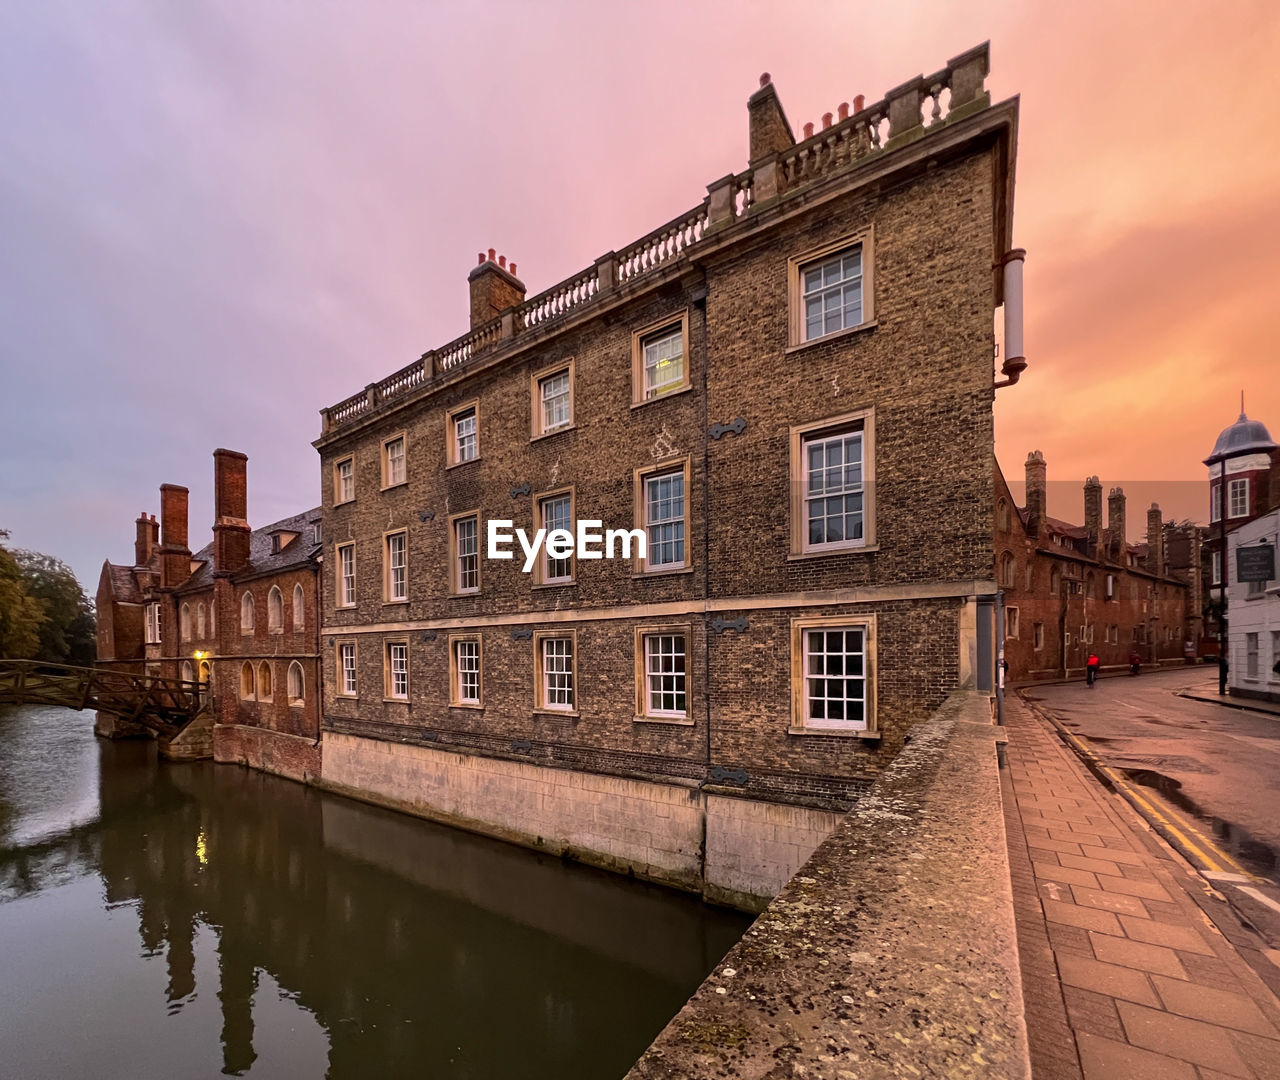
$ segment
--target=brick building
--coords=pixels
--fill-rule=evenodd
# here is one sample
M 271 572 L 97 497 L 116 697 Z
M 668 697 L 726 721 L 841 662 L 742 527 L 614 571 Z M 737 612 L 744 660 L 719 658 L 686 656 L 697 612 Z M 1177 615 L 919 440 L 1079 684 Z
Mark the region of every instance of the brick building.
M 1089 654 L 1096 651 L 1104 669 L 1126 667 L 1133 652 L 1145 663 L 1181 662 L 1190 625 L 1187 607 L 1191 594 L 1187 581 L 1172 574 L 1165 563 L 1167 528 L 1155 503 L 1148 510 L 1146 544 L 1128 543 L 1126 498 L 1121 487 L 1111 488 L 1107 498 L 1107 522 L 1103 524 L 1102 487 L 1096 476 L 1085 481 L 1083 495 L 1084 525 L 1076 525 L 1047 515 L 1047 463 L 1038 449 L 1026 458 L 1026 506 L 1018 507 L 997 464 L 995 508 L 995 576 L 1004 597 L 1004 652 L 1011 681 L 1082 673 Z
M 236 761 L 303 780 L 319 776 L 320 666 L 318 662 L 318 575 L 321 515 L 318 508 L 253 531 L 247 521 L 247 459 L 242 453 L 215 450 L 215 519 L 212 542 L 193 554 L 188 547 L 188 489 L 168 484 L 161 486 L 161 516 L 142 514 L 138 520 L 133 566 L 104 563 L 97 594 L 98 663 L 159 677 L 198 681 L 209 686 L 207 713 L 161 750 L 170 757 L 214 757 L 220 761 Z M 100 714 L 97 729 L 104 735 L 140 734 L 143 730 Z
M 1020 372 L 1021 252 L 1010 250 L 1017 99 L 992 106 L 984 85 L 988 50 L 982 45 L 869 106 L 844 104 L 796 139 L 767 75 L 749 102 L 749 168 L 714 182 L 697 207 L 532 299 L 507 259 L 482 253 L 470 274 L 470 332 L 324 412 L 319 450 L 323 496 L 324 782 L 331 787 L 669 881 L 762 896 L 761 867 L 785 876 L 899 748 L 910 730 L 958 687 L 989 690 L 993 663 L 993 393 Z M 488 523 L 507 520 L 530 532 L 588 521 L 647 534 L 646 558 L 589 558 L 566 551 L 540 555 L 531 569 L 487 556 Z M 1006 299 L 1006 380 L 993 382 L 993 313 Z

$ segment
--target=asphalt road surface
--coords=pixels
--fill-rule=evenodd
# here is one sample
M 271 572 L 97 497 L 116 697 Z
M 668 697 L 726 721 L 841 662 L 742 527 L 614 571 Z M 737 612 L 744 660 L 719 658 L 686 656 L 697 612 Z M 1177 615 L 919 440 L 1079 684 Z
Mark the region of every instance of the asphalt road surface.
M 1129 778 L 1134 787 L 1172 819 L 1186 821 L 1249 871 L 1270 883 L 1263 890 L 1275 902 L 1280 896 L 1280 717 L 1180 697 L 1178 691 L 1216 692 L 1216 667 L 1189 666 L 1102 678 L 1091 690 L 1083 681 L 1027 687 L 1022 694 L 1080 738 L 1103 764 Z M 1280 916 L 1274 911 L 1257 921 L 1268 923 L 1267 938 L 1280 939 Z

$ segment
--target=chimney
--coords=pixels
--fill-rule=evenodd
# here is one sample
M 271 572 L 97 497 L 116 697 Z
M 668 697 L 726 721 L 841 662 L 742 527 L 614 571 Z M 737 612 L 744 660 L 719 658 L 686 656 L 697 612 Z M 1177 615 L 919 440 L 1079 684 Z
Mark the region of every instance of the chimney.
M 470 324 L 471 330 L 490 322 L 507 309 L 523 302 L 526 294 L 525 285 L 515 275 L 515 262 L 508 269 L 506 256 L 496 255 L 495 249 L 490 248 L 487 255 L 479 253 L 477 266 L 473 268 L 468 277 L 470 292 Z
M 175 587 L 190 575 L 190 551 L 188 547 L 188 489 L 179 485 L 165 484 L 160 486 L 161 506 L 160 531 L 161 535 L 161 585 L 165 587 Z
M 1126 503 L 1125 496 L 1122 488 L 1116 487 L 1109 490 L 1108 503 L 1109 554 L 1112 561 L 1122 564 L 1127 564 Z
M 1041 450 L 1034 450 L 1028 456 L 1025 463 L 1026 489 L 1026 504 L 1028 519 L 1028 529 L 1033 536 L 1038 536 L 1045 524 L 1047 493 L 1047 465 Z
M 769 74 L 765 73 L 760 76 L 760 88 L 748 99 L 749 127 L 749 163 L 753 165 L 758 161 L 772 154 L 786 150 L 795 145 L 795 139 Z
M 1163 544 L 1163 527 L 1161 511 L 1157 503 L 1152 503 L 1147 514 L 1147 538 L 1148 550 L 1146 560 L 1147 569 L 1152 573 L 1162 577 L 1165 572 L 1165 564 Z
M 1102 487 L 1098 476 L 1091 476 L 1084 483 L 1084 494 L 1085 526 L 1088 535 L 1089 555 L 1096 555 L 1101 536 L 1102 520 Z
M 225 449 L 214 450 L 215 477 L 214 572 L 220 574 L 233 574 L 244 568 L 249 561 L 250 528 L 247 521 L 247 456 L 241 453 Z
M 140 514 L 136 522 L 135 555 L 135 566 L 145 566 L 149 564 L 152 555 L 158 546 L 157 541 L 158 526 L 153 517 L 149 517 L 145 511 Z

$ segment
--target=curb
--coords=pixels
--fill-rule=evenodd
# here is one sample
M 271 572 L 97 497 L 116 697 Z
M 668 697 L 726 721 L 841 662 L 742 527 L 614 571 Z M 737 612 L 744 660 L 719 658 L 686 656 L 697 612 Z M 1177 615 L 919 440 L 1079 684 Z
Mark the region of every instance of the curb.
M 1217 696 L 1207 696 L 1191 693 L 1175 691 L 1175 695 L 1190 700 L 1227 707 L 1243 711 L 1247 711 L 1270 716 L 1280 720 L 1280 710 L 1242 703 L 1240 699 L 1225 698 Z

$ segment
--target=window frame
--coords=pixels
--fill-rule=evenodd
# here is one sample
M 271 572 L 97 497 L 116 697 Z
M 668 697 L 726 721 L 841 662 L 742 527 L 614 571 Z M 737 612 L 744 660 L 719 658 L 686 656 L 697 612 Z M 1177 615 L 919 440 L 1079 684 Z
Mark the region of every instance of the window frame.
M 694 568 L 692 553 L 692 459 L 688 455 L 637 468 L 633 471 L 633 528 L 644 532 L 646 539 L 643 559 L 638 552 L 632 555 L 633 577 L 657 577 L 673 574 L 691 573 Z M 684 494 L 683 498 L 684 556 L 681 565 L 666 564 L 651 570 L 648 557 L 647 492 L 647 481 L 678 472 L 683 473 Z
M 576 574 L 577 564 L 576 544 L 568 559 L 570 566 L 569 576 L 562 578 L 546 578 L 546 565 L 549 559 L 545 546 L 539 551 L 532 573 L 532 586 L 540 588 L 544 587 L 551 588 L 568 586 L 577 584 Z M 534 521 L 534 530 L 545 528 L 545 518 L 542 503 L 554 499 L 568 497 L 571 528 L 576 540 L 576 491 L 573 485 L 535 494 L 533 499 Z
M 247 589 L 242 593 L 240 600 L 240 634 L 245 635 L 253 635 L 256 631 L 256 603 L 251 590 Z M 248 620 L 246 625 L 246 610 L 248 614 Z
M 1045 634 L 1043 622 L 1035 622 L 1033 625 L 1033 651 L 1042 651 L 1044 647 L 1044 642 Z
M 387 491 L 408 485 L 408 444 L 407 433 L 403 430 L 381 440 L 381 491 Z M 397 441 L 401 441 L 403 446 L 402 456 L 404 475 L 403 479 L 396 481 L 390 480 L 390 455 L 387 449 Z
M 382 580 L 382 601 L 384 605 L 401 604 L 409 604 L 409 584 L 408 565 L 409 561 L 408 530 L 404 527 L 384 532 L 382 539 L 383 567 Z M 392 540 L 397 537 L 403 537 L 403 581 L 404 591 L 403 596 L 392 596 L 392 573 L 394 568 L 391 561 L 391 550 Z
M 575 359 L 571 357 L 531 373 L 530 377 L 531 397 L 531 430 L 530 442 L 563 433 L 576 427 L 576 392 Z M 569 387 L 569 419 L 567 423 L 551 429 L 544 429 L 542 422 L 542 401 L 540 387 L 543 382 L 563 372 L 567 372 Z
M 689 309 L 685 308 L 633 331 L 631 340 L 632 348 L 632 408 L 667 399 L 690 390 L 692 386 L 690 365 Z M 682 341 L 683 372 L 681 380 L 659 393 L 649 396 L 645 384 L 644 339 L 650 339 L 678 327 Z
M 283 594 L 278 585 L 273 583 L 268 592 L 268 633 L 277 634 L 284 634 L 284 609 Z
M 244 660 L 241 665 L 239 681 L 239 697 L 242 702 L 257 701 L 257 677 L 255 665 L 250 660 Z M 248 681 L 246 689 L 246 672 L 248 676 Z
M 877 701 L 878 662 L 877 657 L 877 614 L 865 613 L 791 618 L 791 710 L 789 735 L 836 737 L 878 740 L 881 736 L 878 726 Z M 807 725 L 807 693 L 804 646 L 806 633 L 812 630 L 853 629 L 864 629 L 864 728 L 846 727 L 816 727 Z
M 158 645 L 162 644 L 162 619 L 161 604 L 157 602 L 149 602 L 144 611 L 144 644 Z
M 1005 614 L 1005 640 L 1018 640 L 1020 629 L 1020 614 L 1018 606 L 1007 606 L 1004 608 Z
M 384 676 L 384 702 L 408 703 L 411 699 L 411 659 L 408 638 L 389 638 L 384 641 L 383 648 Z M 404 679 L 405 691 L 403 695 L 394 694 L 395 666 L 393 651 L 395 647 L 404 647 Z
M 479 461 L 481 457 L 480 430 L 480 403 L 477 397 L 446 410 L 446 469 Z M 469 412 L 473 413 L 475 420 L 475 453 L 471 458 L 462 459 L 459 455 L 459 449 L 456 422 Z
M 335 460 L 333 464 L 333 506 L 345 505 L 356 500 L 356 480 L 354 454 L 349 454 Z M 351 465 L 351 492 L 349 497 L 341 498 L 342 489 L 341 469 L 343 465 Z
M 306 706 L 306 684 L 305 671 L 299 660 L 292 660 L 286 670 L 286 703 L 291 708 L 301 708 Z M 295 670 L 297 674 L 299 689 L 299 694 L 294 696 L 292 683 Z
M 358 642 L 352 640 L 338 641 L 335 645 L 335 698 L 355 699 L 359 697 L 359 671 Z M 349 647 L 352 659 L 351 671 L 355 689 L 348 691 L 346 687 L 346 668 L 344 664 L 344 652 Z
M 534 677 L 533 681 L 534 699 L 533 712 L 565 717 L 575 717 L 579 715 L 580 703 L 580 690 L 578 677 L 579 659 L 577 628 L 534 630 L 533 641 Z M 571 683 L 572 705 L 568 707 L 547 704 L 544 681 L 544 642 L 554 639 L 568 639 L 571 643 Z
M 263 703 L 273 704 L 275 691 L 274 672 L 273 667 L 269 660 L 262 659 L 257 666 L 256 679 L 256 700 Z M 264 681 L 267 685 L 264 692 Z M 265 672 L 266 679 L 262 678 Z
M 1249 516 L 1251 502 L 1250 498 L 1251 492 L 1250 478 L 1248 476 L 1227 478 L 1226 487 L 1226 511 L 1228 520 L 1245 518 Z M 1236 490 L 1243 490 L 1243 507 L 1239 513 L 1235 512 Z
M 474 596 L 480 593 L 482 586 L 482 561 L 481 557 L 482 545 L 481 515 L 479 509 L 449 515 L 447 520 L 448 530 L 447 542 L 448 566 L 448 595 L 453 597 L 466 596 Z M 457 527 L 460 522 L 473 517 L 476 523 L 476 587 L 462 589 L 457 538 Z
M 354 609 L 358 606 L 358 567 L 356 557 L 356 541 L 349 541 L 335 545 L 335 608 L 347 610 Z M 344 576 L 343 569 L 344 553 L 349 549 L 351 553 L 351 601 L 345 601 Z
M 305 631 L 306 617 L 305 592 L 302 587 L 301 583 L 295 583 L 292 593 L 291 622 L 291 628 L 294 633 Z
M 869 223 L 864 227 L 826 244 L 789 256 L 787 264 L 788 315 L 788 352 L 810 347 L 820 342 L 829 342 L 875 327 L 876 323 L 874 304 L 874 275 L 875 258 L 874 225 Z M 805 336 L 806 322 L 804 310 L 803 272 L 805 267 L 832 257 L 837 253 L 861 245 L 861 293 L 862 321 L 855 325 L 810 339 Z
M 867 406 L 838 416 L 791 427 L 789 431 L 790 455 L 790 528 L 791 546 L 788 559 L 811 558 L 855 552 L 877 551 L 876 531 L 875 466 L 875 406 Z M 805 447 L 809 440 L 833 437 L 861 422 L 863 453 L 862 476 L 863 498 L 863 535 L 861 540 L 812 545 L 808 541 L 808 525 L 806 512 L 807 474 Z
M 641 723 L 693 726 L 693 672 L 692 624 L 687 623 L 674 624 L 638 625 L 634 630 L 635 642 L 635 707 L 634 722 Z M 685 710 L 681 713 L 649 710 L 648 656 L 647 639 L 662 636 L 681 636 L 684 642 L 685 671 Z
M 484 709 L 484 658 L 483 635 L 478 632 L 449 634 L 447 639 L 449 672 L 449 707 L 454 708 Z M 477 695 L 474 700 L 464 699 L 461 695 L 461 671 L 458 659 L 458 646 L 465 643 L 472 643 L 476 644 L 477 668 Z

